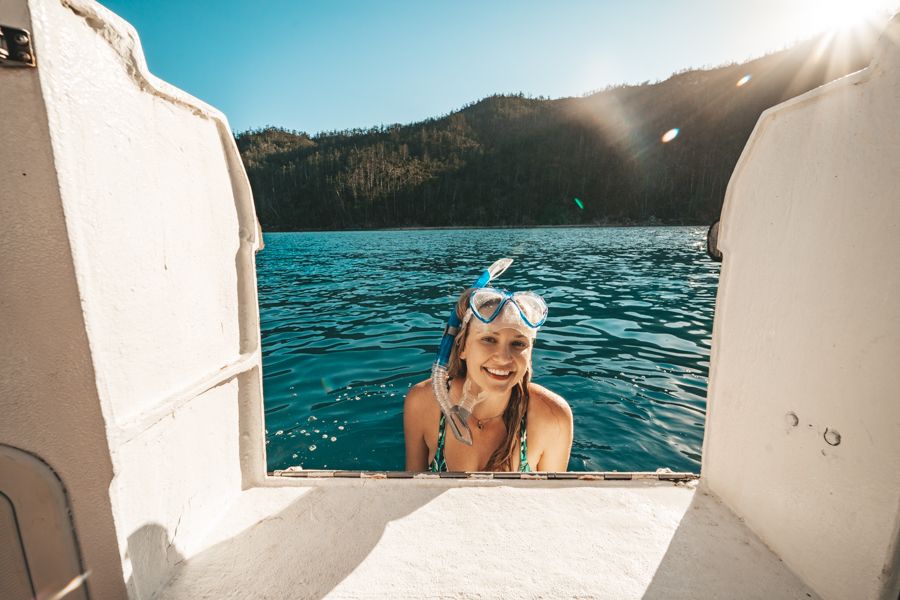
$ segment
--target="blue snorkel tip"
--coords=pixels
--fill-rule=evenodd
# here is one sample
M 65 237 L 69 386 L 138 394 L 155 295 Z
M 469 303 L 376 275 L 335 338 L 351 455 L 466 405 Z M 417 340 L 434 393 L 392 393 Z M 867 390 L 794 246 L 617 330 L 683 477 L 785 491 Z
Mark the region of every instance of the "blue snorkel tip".
M 481 288 L 486 286 L 490 281 L 492 277 L 490 272 L 487 268 L 478 279 L 472 287 L 475 288 Z

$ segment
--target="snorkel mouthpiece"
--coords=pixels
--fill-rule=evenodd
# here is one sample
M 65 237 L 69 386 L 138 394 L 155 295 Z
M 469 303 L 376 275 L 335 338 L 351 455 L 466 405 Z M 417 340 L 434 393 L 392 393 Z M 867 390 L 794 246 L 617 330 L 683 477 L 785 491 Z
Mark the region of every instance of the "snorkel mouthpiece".
M 472 445 L 472 435 L 470 427 L 468 425 L 468 420 L 472 413 L 460 405 L 451 406 L 449 417 L 447 421 L 450 425 L 455 437 L 460 441 L 468 445 Z
M 454 339 L 459 330 L 461 323 L 454 306 L 448 319 L 435 361 L 432 370 L 432 386 L 434 394 L 457 440 L 467 445 L 472 445 L 472 434 L 468 421 L 477 400 L 464 393 L 460 404 L 454 404 L 449 393 L 449 373 L 447 367 L 452 350 Z M 500 276 L 513 262 L 511 258 L 503 258 L 496 261 L 481 274 L 472 287 L 477 288 L 485 287 L 492 279 Z

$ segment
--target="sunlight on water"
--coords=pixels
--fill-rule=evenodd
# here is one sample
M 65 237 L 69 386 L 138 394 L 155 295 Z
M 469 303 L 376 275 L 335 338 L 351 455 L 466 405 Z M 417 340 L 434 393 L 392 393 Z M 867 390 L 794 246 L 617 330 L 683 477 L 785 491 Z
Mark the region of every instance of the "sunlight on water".
M 575 414 L 575 437 L 570 470 L 654 470 L 659 467 L 699 472 L 713 311 L 719 265 L 705 257 L 705 227 L 664 228 L 489 229 L 265 234 L 266 249 L 257 255 L 263 353 L 268 469 L 297 465 L 309 468 L 403 470 L 402 400 L 410 386 L 427 378 L 447 313 L 457 294 L 497 257 L 510 256 L 516 260 L 497 282 L 503 288 L 537 291 L 546 298 L 551 313 L 538 338 L 534 355 L 535 381 L 565 396 Z

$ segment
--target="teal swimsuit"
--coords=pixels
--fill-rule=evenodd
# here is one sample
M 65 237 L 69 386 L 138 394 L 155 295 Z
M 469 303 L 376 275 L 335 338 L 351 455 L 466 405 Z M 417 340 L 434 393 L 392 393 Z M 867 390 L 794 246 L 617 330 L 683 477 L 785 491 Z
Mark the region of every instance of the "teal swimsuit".
M 444 454 L 445 434 L 445 415 L 442 413 L 440 418 L 438 444 L 435 455 L 429 466 L 429 472 L 444 472 L 448 471 Z M 520 448 L 520 465 L 519 472 L 531 472 L 531 468 L 527 461 L 527 434 L 526 425 L 527 411 L 523 416 L 521 421 Z

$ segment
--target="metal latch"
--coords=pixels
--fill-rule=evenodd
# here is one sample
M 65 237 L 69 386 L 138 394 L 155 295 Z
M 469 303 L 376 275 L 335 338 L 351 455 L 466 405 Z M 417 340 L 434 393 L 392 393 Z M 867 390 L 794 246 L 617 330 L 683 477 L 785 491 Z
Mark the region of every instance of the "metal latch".
M 31 34 L 26 30 L 12 27 L 4 25 L 0 25 L 0 66 L 15 67 L 35 67 L 36 65 L 34 54 L 31 41 Z

